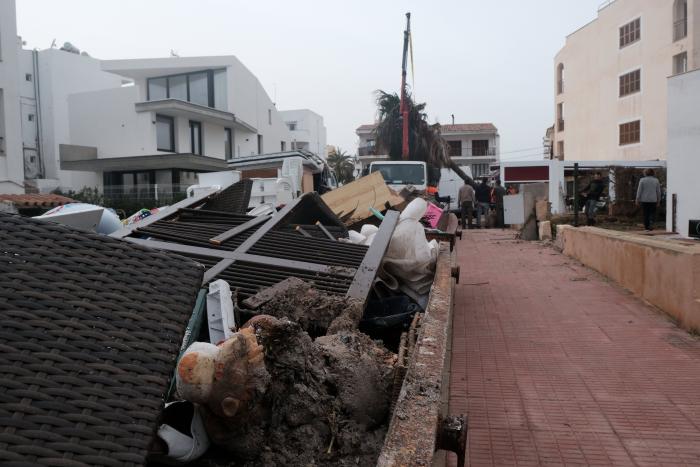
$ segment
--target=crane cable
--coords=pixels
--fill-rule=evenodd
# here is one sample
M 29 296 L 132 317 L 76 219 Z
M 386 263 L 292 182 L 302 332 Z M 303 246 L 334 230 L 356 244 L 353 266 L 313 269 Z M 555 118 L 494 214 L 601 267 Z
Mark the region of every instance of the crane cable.
M 409 47 L 411 67 L 411 87 L 413 102 L 416 102 L 415 91 L 415 80 L 414 63 L 413 54 L 412 35 L 413 35 L 411 30 L 409 30 Z

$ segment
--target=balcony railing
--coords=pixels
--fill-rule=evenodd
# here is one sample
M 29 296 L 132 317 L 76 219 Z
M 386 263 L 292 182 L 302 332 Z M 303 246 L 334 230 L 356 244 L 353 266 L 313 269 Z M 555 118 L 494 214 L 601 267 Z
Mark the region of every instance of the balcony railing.
M 156 201 L 163 205 L 171 203 L 185 197 L 189 184 L 137 184 L 133 185 L 106 185 L 103 190 L 105 200 L 112 201 L 128 201 L 151 200 Z
M 687 18 L 684 18 L 674 22 L 673 31 L 673 41 L 677 41 L 686 37 L 687 35 Z
M 558 119 L 557 124 L 557 131 L 562 132 L 560 131 L 564 131 L 564 119 Z
M 558 94 L 562 94 L 564 91 L 564 81 L 562 80 L 558 80 L 557 87 L 557 92 Z
M 451 157 L 471 157 L 492 156 L 496 156 L 496 148 L 490 147 L 486 148 L 482 147 L 482 148 L 476 147 L 478 148 L 465 148 L 459 152 L 450 152 Z

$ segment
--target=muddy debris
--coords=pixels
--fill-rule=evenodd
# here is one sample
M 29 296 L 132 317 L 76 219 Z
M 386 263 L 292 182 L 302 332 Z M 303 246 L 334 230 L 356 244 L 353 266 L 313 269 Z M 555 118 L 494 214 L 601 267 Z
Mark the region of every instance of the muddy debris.
M 388 427 L 393 371 L 397 356 L 357 330 L 346 330 L 312 339 L 299 323 L 270 316 L 258 316 L 251 324 L 240 331 L 246 335 L 247 347 L 240 345 L 232 347 L 242 352 L 233 360 L 250 360 L 246 352 L 259 353 L 258 346 L 249 343 L 249 335 L 254 332 L 257 343 L 262 348 L 264 371 L 258 366 L 256 357 L 246 368 L 251 369 L 243 379 L 251 378 L 255 381 L 237 381 L 237 386 L 246 388 L 243 398 L 235 387 L 206 401 L 205 422 L 211 441 L 218 447 L 197 464 L 212 466 L 230 465 L 255 467 L 276 465 L 295 466 L 375 466 Z M 224 364 L 222 374 L 227 374 L 229 365 L 238 369 L 244 367 L 231 361 Z M 228 410 L 219 410 L 223 400 Z M 241 403 L 233 403 L 231 398 L 236 398 Z
M 313 337 L 336 333 L 345 330 L 356 329 L 362 317 L 362 305 L 358 300 L 354 300 L 341 296 L 330 295 L 314 288 L 311 284 L 296 278 L 290 278 L 247 299 L 243 304 L 248 306 L 253 305 L 257 313 L 273 316 L 279 318 L 286 318 L 298 324 Z M 274 293 L 270 293 L 270 289 L 274 289 Z

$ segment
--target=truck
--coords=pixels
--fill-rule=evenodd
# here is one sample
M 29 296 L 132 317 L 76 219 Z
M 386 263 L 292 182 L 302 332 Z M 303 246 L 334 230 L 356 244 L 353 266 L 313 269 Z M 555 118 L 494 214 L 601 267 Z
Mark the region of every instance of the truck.
M 418 161 L 381 161 L 370 163 L 369 172 L 381 172 L 388 186 L 398 192 L 408 186 L 413 186 L 416 190 L 425 191 L 429 185 L 428 165 L 424 162 Z M 463 179 L 452 170 L 448 168 L 442 168 L 436 194 L 441 202 L 447 204 L 447 209 L 451 211 L 459 211 L 458 194 L 459 189 L 464 183 Z M 471 167 L 463 166 L 459 168 L 468 176 L 472 177 Z M 437 174 L 432 177 L 437 178 Z M 449 201 L 445 198 L 449 197 Z

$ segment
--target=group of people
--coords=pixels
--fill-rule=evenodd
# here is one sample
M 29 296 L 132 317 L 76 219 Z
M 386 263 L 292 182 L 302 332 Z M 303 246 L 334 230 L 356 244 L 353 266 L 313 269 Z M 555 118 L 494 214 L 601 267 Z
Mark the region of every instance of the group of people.
M 506 194 L 506 190 L 501 186 L 501 182 L 498 178 L 492 188 L 488 183 L 488 178 L 484 177 L 479 184 L 474 187 L 465 181 L 465 184 L 459 189 L 458 196 L 459 205 L 461 209 L 461 224 L 463 229 L 467 228 L 474 229 L 473 222 L 474 213 L 476 216 L 476 228 L 481 228 L 486 227 L 492 208 L 495 209 L 496 219 L 496 227 L 504 227 L 504 217 L 503 198 Z M 485 217 L 482 223 L 482 216 Z
M 489 186 L 488 178 L 484 177 L 479 184 L 473 186 L 465 181 L 464 185 L 459 190 L 458 199 L 461 210 L 461 225 L 463 229 L 482 228 L 487 227 L 489 215 L 495 209 L 495 227 L 504 227 L 504 212 L 503 199 L 507 192 L 502 186 L 500 179 L 496 179 L 494 186 Z M 647 168 L 639 182 L 635 199 L 636 205 L 642 207 L 644 222 L 644 228 L 648 231 L 652 231 L 655 220 L 656 209 L 661 204 L 661 185 L 651 168 Z M 599 202 L 607 185 L 600 172 L 596 172 L 593 178 L 585 188 L 580 192 L 585 210 L 588 225 L 594 225 Z M 476 218 L 476 226 L 472 225 L 474 217 Z

